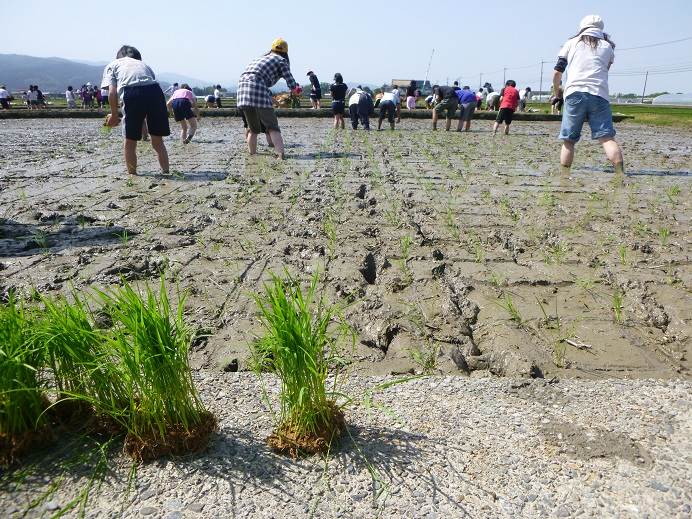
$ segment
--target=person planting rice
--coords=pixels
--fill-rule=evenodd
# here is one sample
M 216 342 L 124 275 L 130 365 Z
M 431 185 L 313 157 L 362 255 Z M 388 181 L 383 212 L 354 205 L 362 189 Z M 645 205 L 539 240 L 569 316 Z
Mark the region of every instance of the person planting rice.
M 11 96 L 8 90 L 7 91 L 5 85 L 0 85 L 0 108 L 3 109 L 8 109 L 10 108 L 10 104 Z
M 196 97 L 193 93 L 189 85 L 183 83 L 179 89 L 175 90 L 167 103 L 168 108 L 173 111 L 175 121 L 180 123 L 181 127 L 181 140 L 183 144 L 187 144 L 191 141 L 195 134 L 197 129 L 197 118 L 199 114 Z
M 313 71 L 308 71 L 307 75 L 309 78 L 311 85 L 311 91 L 310 96 L 312 107 L 312 109 L 320 109 L 320 101 L 322 96 L 321 91 L 321 86 L 319 81 L 316 75 Z
M 170 135 L 168 116 L 164 94 L 151 68 L 142 62 L 140 53 L 135 47 L 124 45 L 118 52 L 115 60 L 105 66 L 101 87 L 109 87 L 109 104 L 111 113 L 107 115 L 105 124 L 110 127 L 114 127 L 121 123 L 118 111 L 119 98 L 123 105 L 123 121 L 124 153 L 128 174 L 137 175 L 137 158 L 136 151 L 137 143 L 143 137 L 143 127 L 145 123 L 151 139 L 152 146 L 157 154 L 159 164 L 163 173 L 169 174 L 169 160 L 163 137 Z
M 264 125 L 264 124 L 260 123 L 261 127 L 261 133 L 264 133 L 267 140 L 267 146 L 271 148 L 274 147 L 271 137 Z M 244 128 L 245 139 L 247 140 L 248 136 L 250 132 L 247 120 L 242 110 L 240 110 L 240 115 L 243 122 Z
M 330 87 L 330 91 L 332 98 L 332 109 L 334 116 L 334 128 L 345 128 L 344 116 L 345 108 L 345 99 L 348 88 L 346 84 L 343 81 L 343 76 L 339 73 L 334 74 L 334 82 Z
M 205 96 L 205 108 L 213 108 L 216 106 L 215 101 L 214 95 L 210 93 L 210 95 Z
M 395 117 L 398 117 L 400 112 L 400 98 L 398 89 L 394 88 L 393 92 L 385 92 L 382 96 L 379 105 L 380 113 L 378 123 L 378 130 L 381 130 L 382 123 L 385 117 L 388 119 L 391 131 L 395 129 Z
M 516 87 L 516 82 L 512 80 L 508 80 L 505 85 L 505 86 L 500 92 L 500 108 L 493 129 L 493 135 L 496 135 L 500 125 L 503 121 L 505 126 L 504 131 L 505 136 L 509 134 L 509 128 L 513 119 L 513 115 L 517 108 L 519 103 L 519 93 Z
M 455 91 L 459 90 L 458 86 L 443 86 L 435 85 L 433 88 L 433 94 L 438 102 L 433 109 L 432 120 L 432 127 L 433 131 L 437 130 L 437 124 L 440 114 L 446 114 L 446 131 L 449 131 L 451 126 L 451 122 L 455 115 L 459 102 Z
M 580 138 L 584 122 L 588 120 L 591 130 L 592 139 L 600 142 L 608 158 L 614 166 L 616 176 L 624 177 L 623 154 L 614 137 L 616 133 L 613 125 L 611 109 L 609 101 L 608 74 L 614 59 L 615 44 L 611 41 L 609 35 L 603 32 L 604 22 L 599 15 L 589 15 L 581 20 L 578 33 L 567 41 L 559 52 L 553 79 L 553 89 L 559 97 L 561 79 L 564 72 L 568 69 L 567 79 L 564 88 L 564 109 L 559 139 L 563 142 L 561 152 L 560 161 L 563 174 L 568 176 L 573 162 L 575 145 Z
M 471 91 L 469 86 L 464 86 L 463 89 L 456 92 L 461 108 L 459 121 L 457 129 L 458 132 L 462 131 L 462 127 L 465 132 L 469 132 L 472 117 L 477 105 L 478 100 L 475 92 Z
M 374 112 L 374 106 L 372 98 L 369 93 L 363 91 L 361 86 L 359 85 L 349 99 L 349 110 L 352 127 L 355 131 L 358 127 L 359 120 L 365 130 L 370 130 L 369 119 L 370 114 Z
M 248 150 L 251 156 L 257 153 L 257 136 L 262 130 L 262 125 L 266 126 L 279 158 L 285 159 L 284 145 L 279 126 L 273 107 L 270 87 L 277 83 L 279 79 L 283 78 L 294 93 L 299 94 L 302 90 L 291 75 L 287 41 L 279 38 L 274 41 L 269 52 L 251 62 L 240 76 L 237 93 L 237 107 L 242 110 L 247 121 L 250 132 L 247 137 Z
M 500 92 L 489 92 L 486 97 L 486 110 L 489 111 L 493 110 L 494 111 L 499 110 Z

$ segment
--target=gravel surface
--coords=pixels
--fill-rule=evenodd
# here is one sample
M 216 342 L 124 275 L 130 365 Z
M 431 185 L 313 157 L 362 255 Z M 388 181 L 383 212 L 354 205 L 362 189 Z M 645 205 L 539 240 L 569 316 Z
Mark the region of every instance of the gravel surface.
M 219 418 L 220 430 L 205 453 L 187 458 L 165 460 L 141 466 L 130 481 L 130 464 L 117 453 L 109 459 L 110 471 L 101 487 L 92 491 L 86 510 L 86 517 L 321 517 L 411 517 L 432 518 L 469 517 L 689 517 L 692 504 L 692 383 L 679 381 L 631 380 L 577 381 L 517 380 L 494 378 L 434 377 L 411 380 L 376 392 L 372 389 L 391 378 L 359 376 L 345 382 L 344 389 L 356 402 L 346 413 L 351 432 L 328 460 L 316 457 L 294 461 L 269 452 L 264 442 L 272 427 L 272 417 L 262 399 L 262 385 L 250 374 L 199 371 L 196 376 L 205 402 Z M 20 514 L 32 499 L 43 498 L 28 516 L 50 516 L 62 510 L 86 484 L 89 474 L 65 461 L 70 455 L 50 456 L 22 475 L 25 481 L 15 486 L 2 485 L 0 508 L 11 516 Z M 272 400 L 279 386 L 269 379 L 268 390 Z

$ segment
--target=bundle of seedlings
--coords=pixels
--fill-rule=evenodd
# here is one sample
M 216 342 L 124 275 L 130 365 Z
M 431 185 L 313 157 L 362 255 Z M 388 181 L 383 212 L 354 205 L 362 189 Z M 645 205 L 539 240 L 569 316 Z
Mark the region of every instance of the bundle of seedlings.
M 179 297 L 176 309 L 171 308 L 163 276 L 157 296 L 148 284 L 141 295 L 125 281 L 121 287 L 99 294 L 114 323 L 107 338 L 113 356 L 118 362 L 117 371 L 123 382 L 126 401 L 124 409 L 112 408 L 112 415 L 127 431 L 124 448 L 126 454 L 138 461 L 147 461 L 171 454 L 180 455 L 198 451 L 206 446 L 217 425 L 215 417 L 205 409 L 192 380 L 188 357 L 192 336 L 183 319 L 184 297 Z
M 334 306 L 325 305 L 322 298 L 316 300 L 317 274 L 313 277 L 307 293 L 303 292 L 299 283 L 286 272 L 285 279 L 272 275 L 272 282 L 264 285 L 264 293 L 254 296 L 260 312 L 261 323 L 266 333 L 253 344 L 253 364 L 260 377 L 263 371 L 269 370 L 277 375 L 281 381 L 280 402 L 276 428 L 267 440 L 270 447 L 277 452 L 296 457 L 300 455 L 324 453 L 329 451 L 334 441 L 338 439 L 346 427 L 342 410 L 335 402 L 338 373 L 334 374 L 329 391 L 327 385 L 329 369 L 336 357 L 336 346 L 339 336 L 345 331 L 343 326 L 338 326 L 335 333 L 330 326 L 336 311 Z
M 125 409 L 127 400 L 116 360 L 106 346 L 104 333 L 94 327 L 91 312 L 78 294 L 72 293 L 72 302 L 61 296 L 54 299 L 42 298 L 42 312 L 34 324 L 31 335 L 31 342 L 36 349 L 43 352 L 48 366 L 52 369 L 53 379 L 57 393 L 57 401 L 51 408 L 51 414 L 62 424 L 72 428 L 84 428 L 92 432 L 118 432 L 117 423 L 111 417 L 115 409 Z
M 45 412 L 49 404 L 43 393 L 44 383 L 41 372 L 41 353 L 28 342 L 31 324 L 29 316 L 23 306 L 11 295 L 7 304 L 0 304 L 0 466 L 8 466 L 29 450 L 47 442 L 53 437 Z

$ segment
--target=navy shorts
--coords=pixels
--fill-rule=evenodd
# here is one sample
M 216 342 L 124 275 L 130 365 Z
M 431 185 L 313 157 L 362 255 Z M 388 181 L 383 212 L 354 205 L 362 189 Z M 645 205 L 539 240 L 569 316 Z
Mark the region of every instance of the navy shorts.
M 595 140 L 615 136 L 616 132 L 613 125 L 611 107 L 609 101 L 599 96 L 584 92 L 576 92 L 569 95 L 565 100 L 559 139 L 576 142 L 580 139 L 583 124 L 587 119 L 591 129 L 591 137 Z
M 170 136 L 170 129 L 165 97 L 158 83 L 150 85 L 125 87 L 123 97 L 123 131 L 125 139 L 141 140 L 143 123 L 146 119 L 149 134 L 155 136 Z
M 332 110 L 334 115 L 343 115 L 345 112 L 345 101 L 343 100 L 336 100 L 332 102 Z
M 379 110 L 380 108 L 380 114 L 379 119 L 382 120 L 386 117 L 390 123 L 394 123 L 395 119 L 396 109 L 395 103 L 390 100 L 380 101 Z
M 312 91 L 310 94 L 310 98 L 314 100 L 320 100 L 322 97 L 321 90 L 315 90 L 317 91 Z
M 192 105 L 189 99 L 181 98 L 172 100 L 172 107 L 175 121 L 178 122 L 196 117 L 192 110 Z

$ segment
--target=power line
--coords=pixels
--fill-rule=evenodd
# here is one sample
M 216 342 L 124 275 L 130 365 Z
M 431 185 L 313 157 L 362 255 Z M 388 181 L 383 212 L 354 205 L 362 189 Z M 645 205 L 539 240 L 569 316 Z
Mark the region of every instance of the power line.
M 626 51 L 654 47 L 672 44 L 690 40 L 692 40 L 692 36 L 679 39 L 667 41 L 644 45 L 625 48 L 615 49 L 618 51 Z

